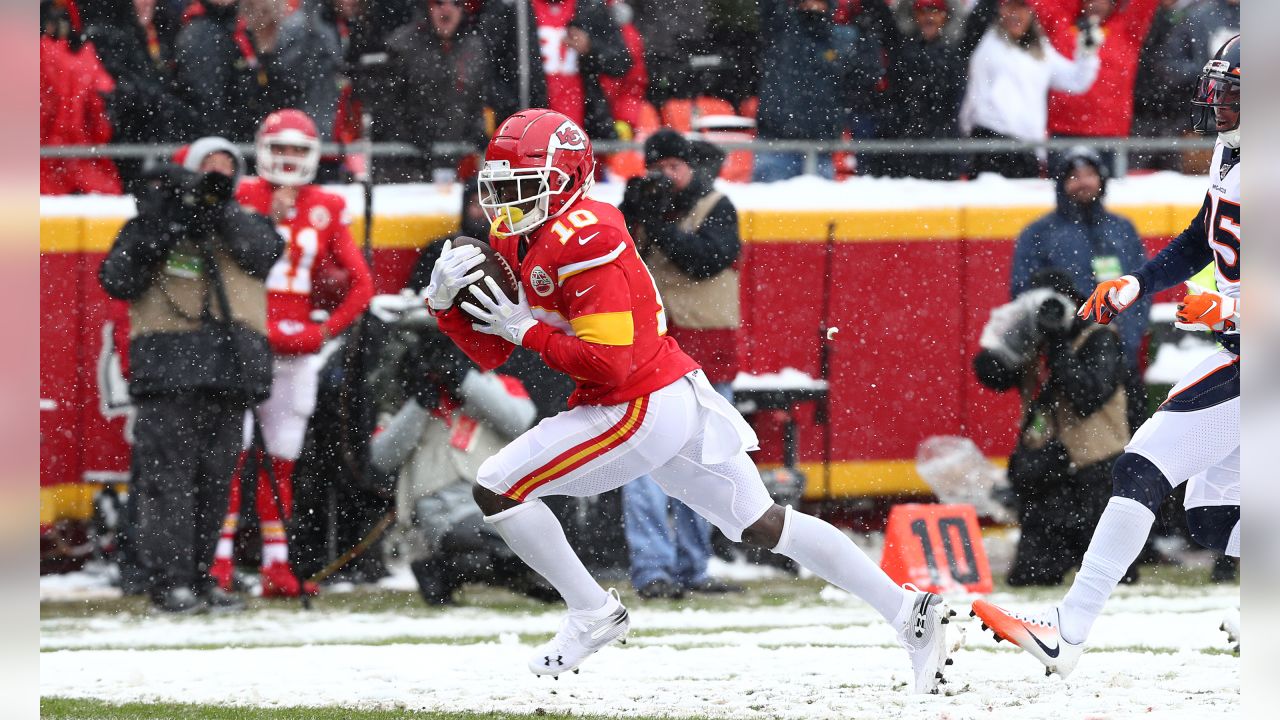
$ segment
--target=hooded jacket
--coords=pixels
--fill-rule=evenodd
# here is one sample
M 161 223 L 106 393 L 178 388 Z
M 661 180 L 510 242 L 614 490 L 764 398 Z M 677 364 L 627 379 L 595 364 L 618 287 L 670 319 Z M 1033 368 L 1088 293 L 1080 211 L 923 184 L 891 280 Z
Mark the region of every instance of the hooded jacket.
M 1057 208 L 1029 225 L 1018 237 L 1013 255 L 1010 292 L 1014 298 L 1029 289 L 1032 275 L 1045 268 L 1059 268 L 1070 275 L 1078 293 L 1087 298 L 1097 283 L 1137 270 L 1147 261 L 1147 254 L 1135 227 L 1129 220 L 1106 210 L 1102 201 L 1107 186 L 1104 174 L 1102 192 L 1093 203 L 1082 206 L 1067 198 L 1064 187 L 1068 170 L 1074 161 L 1084 160 L 1101 169 L 1102 164 L 1096 153 L 1078 150 L 1069 151 L 1057 176 Z M 1128 364 L 1132 368 L 1137 367 L 1140 348 L 1149 323 L 1150 297 L 1144 297 L 1113 321 L 1123 343 Z M 1118 259 L 1119 269 L 1102 277 L 1095 276 L 1094 259 L 1111 257 Z

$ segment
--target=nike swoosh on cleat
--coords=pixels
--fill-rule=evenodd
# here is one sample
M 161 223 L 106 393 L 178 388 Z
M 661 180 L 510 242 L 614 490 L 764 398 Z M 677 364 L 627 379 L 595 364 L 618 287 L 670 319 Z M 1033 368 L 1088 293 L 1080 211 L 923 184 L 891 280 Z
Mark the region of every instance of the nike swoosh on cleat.
M 1045 653 L 1049 658 L 1057 658 L 1059 654 L 1060 647 L 1057 643 L 1052 649 L 1046 645 L 1038 638 L 1034 632 L 1027 628 L 1027 632 L 1035 642 Z
M 588 243 L 592 239 L 596 237 L 599 233 L 599 231 L 584 238 L 580 238 L 578 241 L 579 245 L 584 245 Z

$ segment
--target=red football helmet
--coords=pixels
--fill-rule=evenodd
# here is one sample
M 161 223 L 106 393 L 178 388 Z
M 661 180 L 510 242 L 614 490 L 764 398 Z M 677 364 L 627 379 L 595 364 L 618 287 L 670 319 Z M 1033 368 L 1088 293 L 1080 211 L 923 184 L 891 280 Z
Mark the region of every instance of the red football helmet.
M 258 175 L 274 185 L 287 186 L 299 186 L 308 184 L 314 179 L 320 158 L 320 143 L 316 126 L 306 113 L 295 109 L 284 109 L 272 113 L 264 120 L 257 133 L 255 143 Z
M 565 115 L 551 110 L 534 108 L 519 112 L 506 119 L 497 129 L 486 150 L 484 164 L 478 173 L 479 201 L 491 223 L 491 232 L 497 235 L 527 234 L 548 220 L 556 217 L 589 190 L 594 181 L 595 161 L 590 140 L 582 129 Z

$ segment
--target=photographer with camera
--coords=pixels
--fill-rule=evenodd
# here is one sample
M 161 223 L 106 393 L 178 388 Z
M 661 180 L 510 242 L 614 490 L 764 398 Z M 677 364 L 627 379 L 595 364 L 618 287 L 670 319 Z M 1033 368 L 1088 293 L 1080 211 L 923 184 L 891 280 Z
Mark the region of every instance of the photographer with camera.
M 555 590 L 519 559 L 483 517 L 471 494 L 480 464 L 534 424 L 538 411 L 522 384 L 513 377 L 477 370 L 457 346 L 437 329 L 436 323 L 415 294 L 377 297 L 373 311 L 391 329 L 377 365 L 394 369 L 381 395 L 377 430 L 369 447 L 373 469 L 396 477 L 397 523 L 388 540 L 396 553 L 408 559 L 424 601 L 432 605 L 452 603 L 454 593 L 465 583 L 474 582 L 507 588 L 548 602 L 560 599 Z M 439 257 L 439 243 L 423 252 L 427 257 Z
M 731 384 L 738 371 L 737 332 L 740 325 L 739 282 L 735 265 L 741 250 L 736 209 L 728 198 L 712 186 L 725 155 L 706 143 L 693 143 L 674 130 L 663 129 L 650 136 L 643 146 L 648 175 L 629 180 L 620 209 L 641 255 L 651 272 L 662 300 L 669 335 L 702 367 L 714 388 L 732 402 Z M 709 523 L 680 502 L 671 498 L 672 523 L 667 523 L 668 498 L 651 478 L 645 475 L 622 487 L 625 528 L 631 560 L 632 583 L 643 598 L 678 598 L 686 592 L 724 592 L 739 589 L 710 579 L 705 569 L 711 552 Z
M 149 174 L 138 196 L 138 215 L 123 225 L 99 270 L 99 282 L 109 295 L 130 302 L 130 393 L 137 407 L 132 460 L 136 509 L 135 537 L 141 564 L 147 572 L 151 600 L 160 611 L 181 612 L 235 608 L 241 601 L 219 591 L 209 574 L 230 480 L 239 453 L 245 409 L 267 397 L 271 386 L 271 352 L 266 339 L 266 277 L 284 245 L 268 219 L 245 210 L 232 200 L 234 183 L 243 170 L 243 161 L 234 145 L 219 137 L 198 140 L 189 147 L 182 167 L 165 166 Z
M 1013 586 L 1061 584 L 1066 572 L 1080 564 L 1095 525 L 1111 494 L 1111 466 L 1130 438 L 1124 382 L 1127 374 L 1123 344 L 1112 326 L 1087 323 L 1074 314 L 1085 299 L 1066 272 L 1051 267 L 1034 274 L 1027 290 L 1007 304 L 993 309 L 980 338 L 980 350 L 973 362 L 979 382 L 996 391 L 1019 390 L 1023 409 L 1019 438 L 1008 462 L 1008 480 L 1018 499 L 1021 533 L 1008 583 Z

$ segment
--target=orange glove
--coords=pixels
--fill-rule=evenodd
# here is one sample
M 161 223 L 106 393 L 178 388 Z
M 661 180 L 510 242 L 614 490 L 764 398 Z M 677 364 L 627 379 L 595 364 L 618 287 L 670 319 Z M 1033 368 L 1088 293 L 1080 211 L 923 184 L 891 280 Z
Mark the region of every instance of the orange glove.
M 1137 279 L 1131 275 L 1126 275 L 1120 278 L 1099 284 L 1077 313 L 1080 318 L 1092 319 L 1101 324 L 1109 324 L 1114 317 L 1134 303 L 1139 297 L 1141 288 Z
M 1190 288 L 1199 292 L 1185 296 L 1177 307 L 1175 326 L 1187 330 L 1203 330 L 1220 331 L 1235 330 L 1238 311 L 1238 303 L 1236 299 L 1215 292 L 1201 289 L 1188 282 Z

